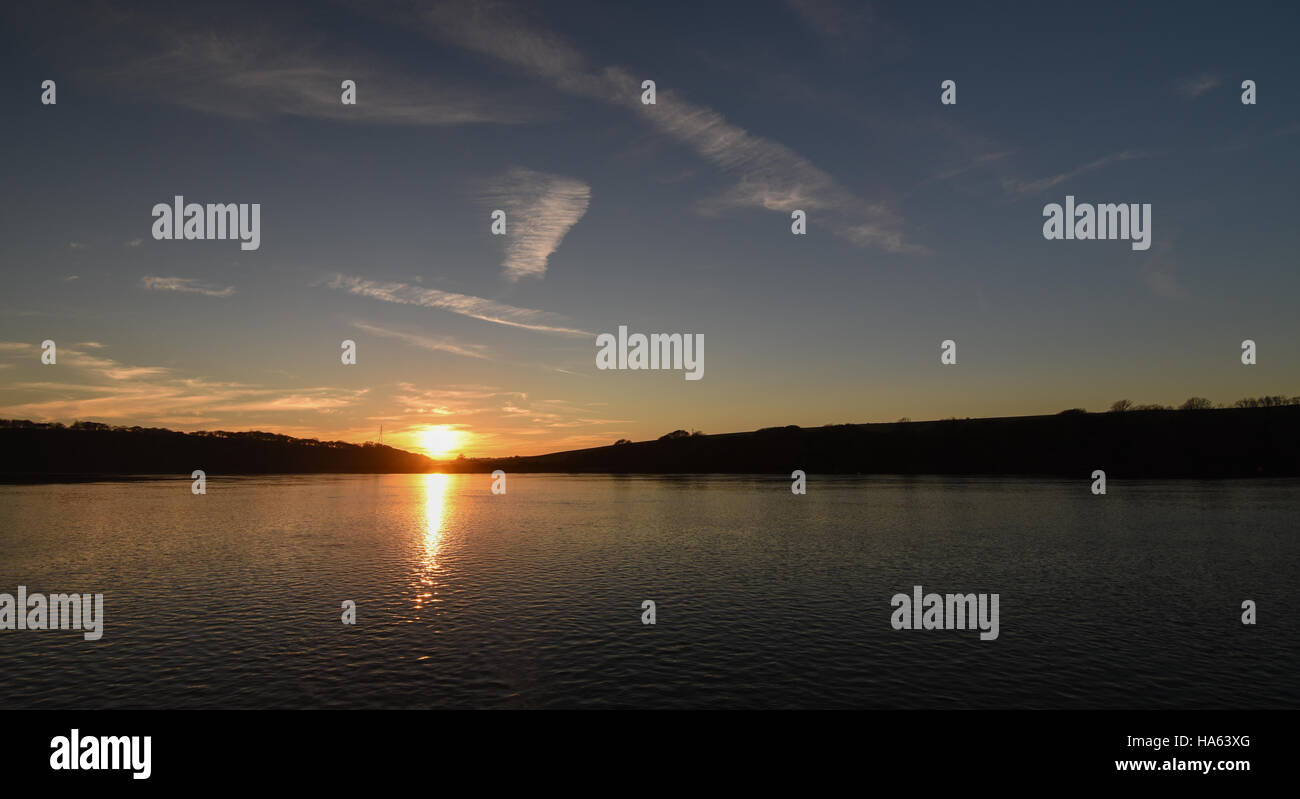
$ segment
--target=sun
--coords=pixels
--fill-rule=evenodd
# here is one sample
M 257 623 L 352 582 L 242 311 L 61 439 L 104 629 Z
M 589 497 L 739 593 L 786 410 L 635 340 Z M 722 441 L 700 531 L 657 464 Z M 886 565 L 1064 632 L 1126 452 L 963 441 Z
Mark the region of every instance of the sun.
M 419 434 L 421 446 L 425 453 L 431 457 L 445 457 L 450 455 L 463 445 L 464 435 L 460 430 L 446 425 L 428 426 Z

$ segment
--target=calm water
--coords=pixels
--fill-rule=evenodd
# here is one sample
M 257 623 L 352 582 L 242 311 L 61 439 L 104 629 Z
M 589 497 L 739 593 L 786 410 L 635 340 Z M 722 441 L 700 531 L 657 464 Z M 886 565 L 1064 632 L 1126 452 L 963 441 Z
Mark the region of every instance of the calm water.
M 753 477 L 509 476 L 508 495 L 492 496 L 489 476 L 213 477 L 206 496 L 191 495 L 189 480 L 0 487 L 0 592 L 104 592 L 106 624 L 101 641 L 62 631 L 0 631 L 0 708 L 19 707 L 1138 707 L 1296 707 L 1300 698 L 1300 621 L 1294 593 L 1300 585 L 1300 482 L 1110 482 L 1108 496 L 1091 496 L 1088 481 L 876 477 L 811 479 L 808 496 L 792 496 L 788 480 Z M 975 631 L 894 631 L 889 598 L 918 584 L 936 592 L 999 592 L 1000 638 L 982 642 Z M 1258 602 L 1259 625 L 1240 624 L 1242 599 Z M 340 602 L 357 601 L 358 625 L 340 624 Z M 657 625 L 640 623 L 644 599 L 657 601 Z

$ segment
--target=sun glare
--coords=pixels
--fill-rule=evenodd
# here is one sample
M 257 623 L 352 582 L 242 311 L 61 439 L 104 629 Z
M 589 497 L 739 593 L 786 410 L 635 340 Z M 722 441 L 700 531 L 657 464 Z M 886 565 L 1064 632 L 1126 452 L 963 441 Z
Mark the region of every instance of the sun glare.
M 431 457 L 440 458 L 454 454 L 463 443 L 464 435 L 460 430 L 444 425 L 426 427 L 420 434 L 421 446 L 425 453 Z

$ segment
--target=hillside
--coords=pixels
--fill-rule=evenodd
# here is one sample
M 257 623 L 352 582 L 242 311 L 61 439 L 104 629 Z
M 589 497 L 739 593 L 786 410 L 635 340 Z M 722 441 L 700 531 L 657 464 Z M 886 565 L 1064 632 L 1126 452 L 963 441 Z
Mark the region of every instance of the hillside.
M 83 421 L 70 426 L 0 419 L 0 473 L 11 479 L 36 478 L 61 475 L 189 474 L 199 468 L 210 474 L 315 473 L 421 473 L 433 470 L 433 463 L 428 457 L 380 445 L 317 441 L 261 432 L 206 432 L 186 433 L 156 428 L 121 428 Z
M 1113 477 L 1223 477 L 1300 475 L 1300 405 L 1279 407 L 1190 410 L 1160 410 L 1101 413 L 1068 412 L 1045 416 L 837 425 L 814 428 L 784 427 L 741 433 L 689 436 L 526 457 L 460 460 L 439 465 L 449 471 L 645 473 L 753 473 L 786 474 L 797 468 L 809 473 L 1028 474 L 1085 476 L 1100 468 Z

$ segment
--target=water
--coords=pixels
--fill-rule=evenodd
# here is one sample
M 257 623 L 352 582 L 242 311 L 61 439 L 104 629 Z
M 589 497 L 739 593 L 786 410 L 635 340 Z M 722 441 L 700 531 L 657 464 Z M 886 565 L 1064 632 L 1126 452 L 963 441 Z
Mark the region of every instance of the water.
M 1088 480 L 811 476 L 807 496 L 792 496 L 788 480 L 758 477 L 509 476 L 507 495 L 493 496 L 485 474 L 211 478 L 206 496 L 193 496 L 186 480 L 0 486 L 0 592 L 104 592 L 106 624 L 97 643 L 67 631 L 0 631 L 0 708 L 359 707 L 1296 707 L 1300 692 L 1300 641 L 1294 595 L 1300 575 L 1300 481 L 1110 482 L 1107 496 L 1092 496 Z M 977 631 L 895 631 L 889 598 L 917 584 L 929 592 L 1000 593 L 1000 637 L 981 642 Z M 1259 624 L 1240 623 L 1244 599 L 1257 601 Z M 357 602 L 357 625 L 339 622 L 345 599 Z M 645 599 L 657 602 L 657 625 L 640 623 Z

